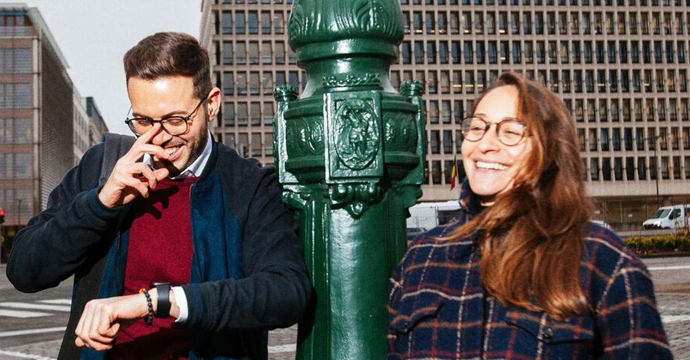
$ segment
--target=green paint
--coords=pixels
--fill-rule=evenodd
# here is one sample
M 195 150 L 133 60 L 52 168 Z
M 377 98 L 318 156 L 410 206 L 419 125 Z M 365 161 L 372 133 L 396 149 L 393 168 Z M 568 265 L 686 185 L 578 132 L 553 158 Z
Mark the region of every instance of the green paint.
M 307 86 L 299 98 L 293 88 L 278 88 L 274 94 L 278 104 L 274 127 L 274 152 L 280 180 L 284 187 L 283 200 L 297 211 L 306 260 L 315 289 L 310 315 L 300 324 L 297 358 L 303 360 L 383 359 L 386 355 L 388 318 L 386 309 L 388 277 L 405 251 L 405 212 L 421 195 L 420 186 L 423 180 L 423 160 L 425 156 L 424 115 L 421 83 L 404 83 L 401 95 L 391 85 L 388 75 L 390 64 L 397 59 L 397 48 L 403 37 L 402 14 L 397 0 L 295 0 L 289 22 L 289 41 L 298 56 L 298 64 L 307 71 Z

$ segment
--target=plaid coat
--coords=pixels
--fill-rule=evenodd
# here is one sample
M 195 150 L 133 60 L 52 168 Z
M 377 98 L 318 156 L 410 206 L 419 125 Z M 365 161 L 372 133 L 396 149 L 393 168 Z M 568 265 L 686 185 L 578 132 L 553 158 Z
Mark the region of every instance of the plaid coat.
M 557 321 L 545 313 L 507 306 L 487 295 L 482 287 L 479 270 L 480 255 L 475 239 L 471 237 L 457 241 L 441 241 L 434 238 L 465 222 L 479 211 L 465 182 L 461 199 L 463 215 L 459 221 L 448 227 L 434 229 L 414 240 L 406 255 L 394 273 L 390 283 L 389 302 L 390 325 L 388 331 L 389 352 L 388 359 L 638 359 L 673 359 L 656 306 L 652 281 L 646 267 L 613 232 L 593 224 L 588 230 L 580 270 L 581 286 L 594 313 L 580 316 L 573 315 L 565 321 Z

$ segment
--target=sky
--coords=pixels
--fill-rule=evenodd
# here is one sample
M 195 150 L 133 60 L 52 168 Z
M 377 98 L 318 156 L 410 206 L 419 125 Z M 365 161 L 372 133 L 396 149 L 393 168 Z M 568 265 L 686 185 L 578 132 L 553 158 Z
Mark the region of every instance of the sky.
M 129 108 L 122 59 L 125 53 L 140 40 L 147 36 L 160 31 L 177 31 L 187 33 L 199 38 L 201 11 L 201 0 L 7 0 L 0 0 L 0 4 L 7 3 L 23 3 L 39 9 L 53 36 L 69 65 L 68 72 L 77 90 L 82 97 L 93 96 L 111 132 L 126 134 L 131 133 L 124 122 Z

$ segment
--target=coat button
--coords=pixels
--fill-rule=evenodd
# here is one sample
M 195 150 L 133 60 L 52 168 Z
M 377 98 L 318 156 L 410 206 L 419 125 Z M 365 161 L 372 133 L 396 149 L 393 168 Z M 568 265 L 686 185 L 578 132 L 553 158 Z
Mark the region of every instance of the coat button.
M 543 331 L 543 337 L 547 339 L 549 339 L 553 337 L 554 335 L 554 331 L 552 328 L 548 327 L 546 327 Z
M 409 325 L 409 324 L 410 323 L 406 322 L 404 323 L 403 324 L 403 329 L 407 330 Z

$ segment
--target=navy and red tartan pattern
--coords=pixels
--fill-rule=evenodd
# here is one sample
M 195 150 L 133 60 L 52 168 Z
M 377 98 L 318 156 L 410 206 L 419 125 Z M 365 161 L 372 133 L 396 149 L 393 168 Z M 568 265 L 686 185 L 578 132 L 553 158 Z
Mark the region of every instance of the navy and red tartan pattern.
M 471 206 L 463 206 L 464 214 L 458 222 L 446 228 L 438 228 L 416 238 L 391 279 L 389 298 L 390 325 L 388 332 L 389 352 L 388 359 L 638 359 L 673 359 L 656 305 L 651 277 L 644 265 L 613 232 L 593 224 L 589 229 L 584 242 L 585 248 L 580 268 L 580 281 L 592 312 L 581 316 L 573 315 L 564 321 L 559 321 L 542 312 L 506 306 L 484 292 L 479 273 L 480 254 L 473 237 L 456 241 L 440 240 L 436 237 L 465 222 L 474 212 Z

